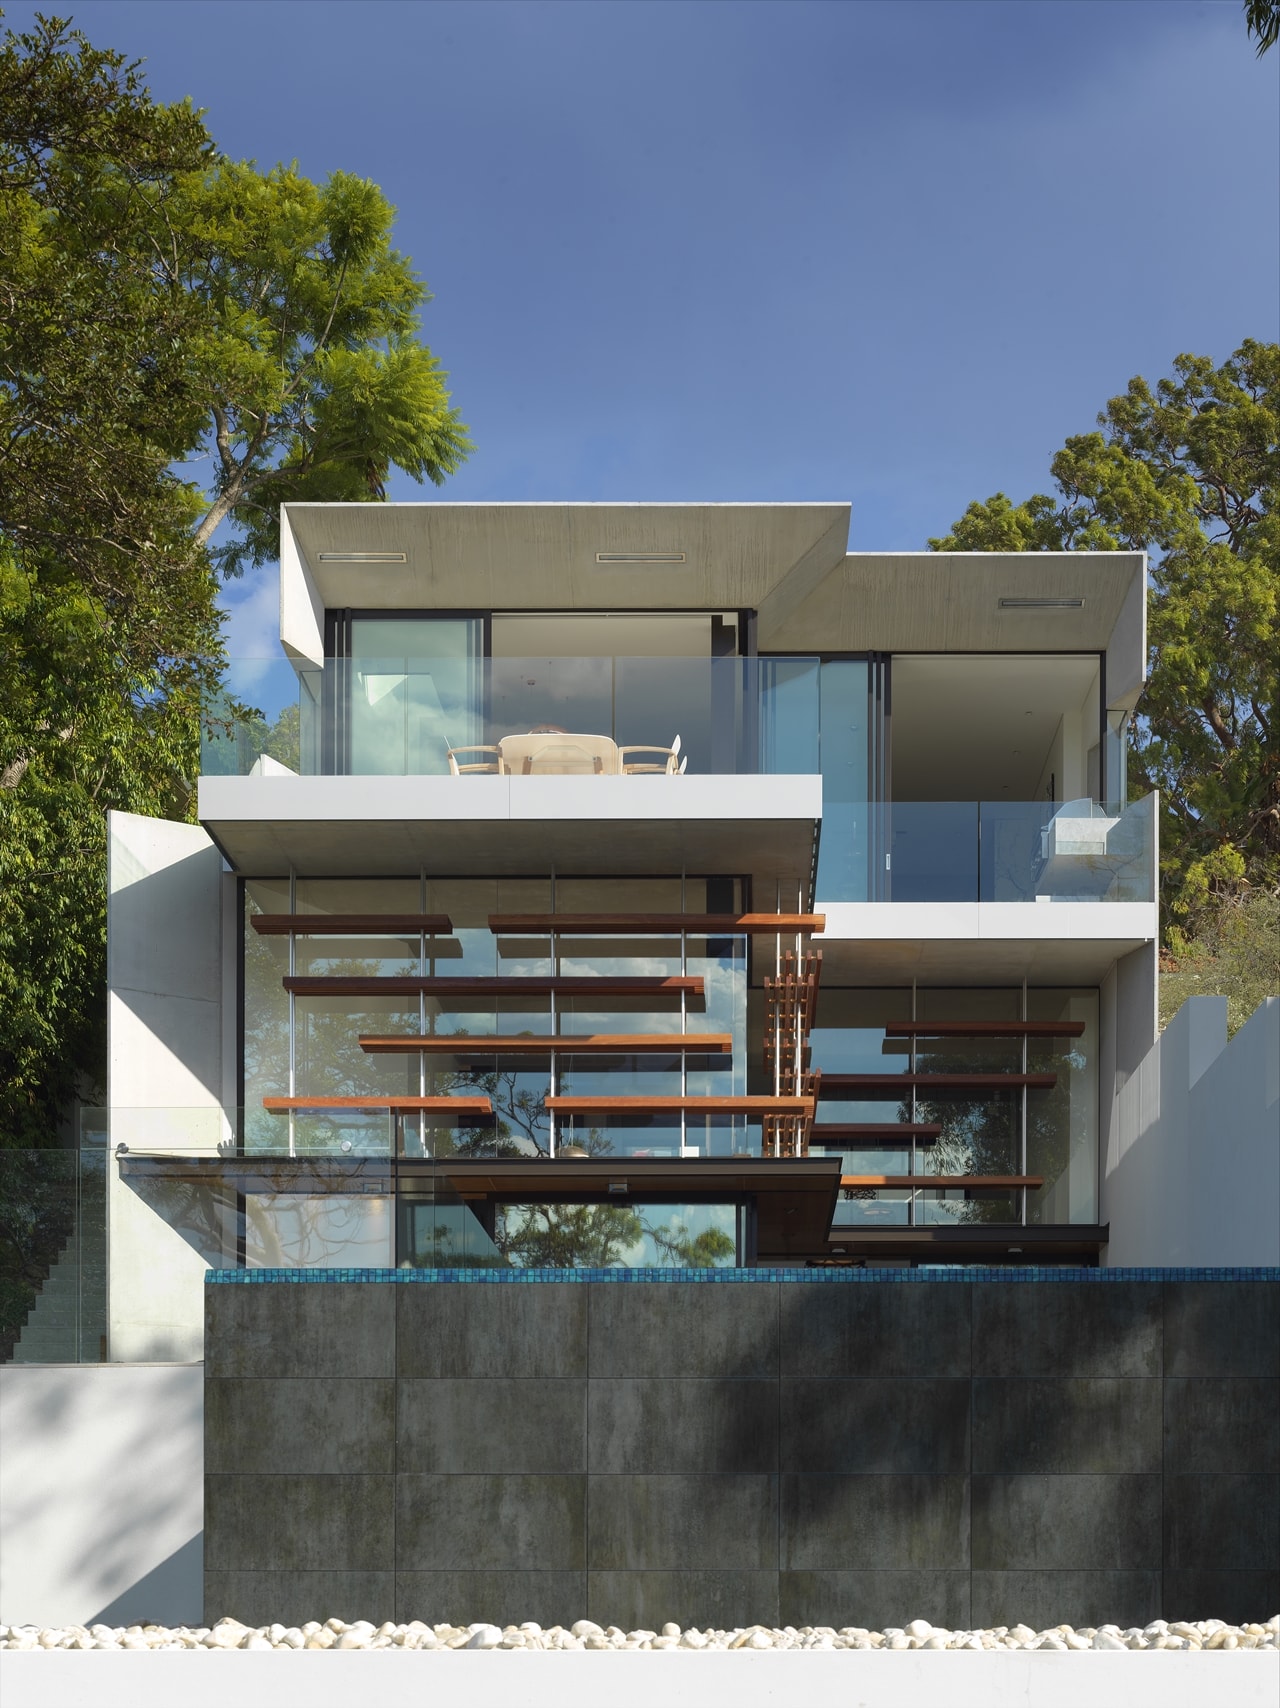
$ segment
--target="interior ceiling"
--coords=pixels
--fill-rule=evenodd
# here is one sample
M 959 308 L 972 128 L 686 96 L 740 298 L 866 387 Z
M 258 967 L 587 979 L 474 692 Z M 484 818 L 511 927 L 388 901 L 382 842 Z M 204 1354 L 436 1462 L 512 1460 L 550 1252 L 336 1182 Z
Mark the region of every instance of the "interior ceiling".
M 1035 800 L 1042 771 L 1063 714 L 1079 708 L 1099 669 L 1096 656 L 967 655 L 963 656 L 895 657 L 892 666 L 892 789 L 895 800 Z
M 1019 985 L 1024 978 L 1032 985 L 1096 987 L 1120 958 L 1148 941 L 1140 938 L 958 940 L 954 939 L 868 940 L 831 940 L 820 937 L 814 940 L 823 950 L 823 986 L 832 989 L 844 986 L 882 988 L 909 986 L 912 982 L 943 987 L 1006 987 Z

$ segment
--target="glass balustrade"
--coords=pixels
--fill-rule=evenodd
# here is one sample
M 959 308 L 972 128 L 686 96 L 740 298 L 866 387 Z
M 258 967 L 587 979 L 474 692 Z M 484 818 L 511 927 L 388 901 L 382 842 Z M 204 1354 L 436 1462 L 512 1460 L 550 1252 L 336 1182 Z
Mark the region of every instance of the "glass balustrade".
M 870 800 L 866 662 L 796 658 L 476 658 L 466 654 L 442 658 L 329 659 L 322 668 L 280 660 L 238 661 L 229 668 L 225 693 L 205 707 L 201 741 L 203 775 L 409 775 L 452 777 L 461 790 L 486 777 L 588 776 L 821 775 L 823 795 L 816 901 L 958 902 L 1151 901 L 1155 893 L 1155 797 L 1115 806 L 1095 802 Z

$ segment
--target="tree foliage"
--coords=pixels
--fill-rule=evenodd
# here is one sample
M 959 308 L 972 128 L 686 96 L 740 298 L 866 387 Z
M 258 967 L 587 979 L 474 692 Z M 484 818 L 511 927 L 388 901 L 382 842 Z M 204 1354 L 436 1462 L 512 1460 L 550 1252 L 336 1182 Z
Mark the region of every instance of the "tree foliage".
M 1259 58 L 1280 39 L 1280 0 L 1245 0 L 1244 7 L 1249 35 L 1257 39 L 1256 53 Z
M 304 498 L 381 499 L 393 464 L 419 479 L 443 480 L 469 449 L 433 355 L 415 335 L 427 291 L 390 242 L 392 211 L 376 186 L 341 172 L 317 186 L 291 166 L 265 171 L 220 157 L 196 110 L 153 102 L 136 68 L 55 18 L 38 18 L 34 30 L 0 39 L 0 666 L 6 689 L 0 704 L 0 1138 L 42 1144 L 76 1082 L 102 1080 L 105 970 L 105 812 L 110 808 L 189 818 L 202 706 L 215 694 L 223 663 L 216 567 L 234 573 L 274 555 L 279 502 Z
M 1268 996 L 1280 996 L 1280 895 L 1263 890 L 1223 898 L 1201 918 L 1195 939 L 1162 960 L 1160 983 L 1160 1024 L 1164 1026 L 1188 997 L 1202 995 L 1228 998 L 1228 1036 L 1233 1036 Z
M 947 536 L 929 541 L 934 550 L 993 551 L 1142 549 L 1152 553 L 1149 680 L 1140 703 L 1131 773 L 1142 788 L 1162 791 L 1161 874 L 1172 943 L 1180 942 L 1217 898 L 1247 884 L 1274 890 L 1280 883 L 1280 733 L 1275 724 L 1280 663 L 1280 346 L 1248 340 L 1220 367 L 1204 356 L 1181 355 L 1154 389 L 1138 377 L 1099 414 L 1099 431 L 1072 436 L 1050 464 L 1057 496 L 1038 494 L 1016 505 L 1002 493 L 969 507 Z

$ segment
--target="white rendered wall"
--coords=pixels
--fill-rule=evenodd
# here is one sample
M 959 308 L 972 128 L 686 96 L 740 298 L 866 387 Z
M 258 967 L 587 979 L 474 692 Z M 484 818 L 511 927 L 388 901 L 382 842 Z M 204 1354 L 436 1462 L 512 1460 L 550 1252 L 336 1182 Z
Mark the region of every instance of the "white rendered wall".
M 0 1369 L 0 1623 L 125 1625 L 146 1620 L 199 1624 L 202 1618 L 203 1436 L 203 1369 L 199 1366 L 8 1366 Z
M 210 1154 L 231 1134 L 223 1110 L 234 1103 L 234 1063 L 224 1050 L 224 901 L 234 894 L 233 881 L 223 875 L 221 855 L 202 828 L 130 814 L 111 813 L 108 825 L 108 1081 L 112 1148 L 123 1142 L 133 1151 L 183 1151 Z M 204 1260 L 111 1165 L 108 1174 L 108 1356 L 114 1361 L 198 1360 L 202 1355 Z
M 1119 1091 L 1105 1167 L 1104 1213 L 1111 1225 L 1108 1265 L 1243 1266 L 1280 1265 L 1280 998 L 1268 998 L 1228 1044 L 1226 999 L 1218 997 L 1189 998 Z
M 797 1701 L 850 1703 L 860 1708 L 913 1708 L 936 1703 L 955 1708 L 1078 1708 L 1082 1701 L 1103 1708 L 1274 1708 L 1280 1686 L 1280 1660 L 1274 1651 L 1178 1653 L 999 1651 L 960 1654 L 923 1651 L 675 1651 L 542 1652 L 460 1651 L 444 1656 L 391 1648 L 379 1651 L 234 1651 L 208 1659 L 208 1652 L 7 1652 L 0 1656 L 7 1708 L 67 1708 L 68 1703 L 92 1703 L 92 1708 L 240 1708 L 349 1708 L 355 1703 L 457 1700 L 478 1708 L 584 1708 L 604 1699 L 614 1708 L 704 1708 L 717 1702 L 741 1708 L 772 1708 Z

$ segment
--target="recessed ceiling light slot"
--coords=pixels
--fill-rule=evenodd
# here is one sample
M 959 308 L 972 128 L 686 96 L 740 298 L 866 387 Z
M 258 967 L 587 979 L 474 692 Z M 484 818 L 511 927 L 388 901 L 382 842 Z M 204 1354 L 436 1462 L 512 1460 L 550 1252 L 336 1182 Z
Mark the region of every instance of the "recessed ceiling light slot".
M 356 552 L 322 552 L 318 554 L 319 562 L 329 562 L 363 564 L 403 564 L 407 562 L 407 554 L 403 552 L 380 552 L 376 551 Z
M 1081 609 L 1085 602 L 1083 597 L 999 597 L 998 604 L 999 609 L 1020 609 L 1037 610 L 1060 609 Z
M 674 565 L 684 564 L 687 560 L 685 553 L 629 552 L 598 552 L 594 555 L 597 564 L 604 566 L 644 565 L 651 566 Z

